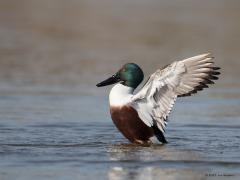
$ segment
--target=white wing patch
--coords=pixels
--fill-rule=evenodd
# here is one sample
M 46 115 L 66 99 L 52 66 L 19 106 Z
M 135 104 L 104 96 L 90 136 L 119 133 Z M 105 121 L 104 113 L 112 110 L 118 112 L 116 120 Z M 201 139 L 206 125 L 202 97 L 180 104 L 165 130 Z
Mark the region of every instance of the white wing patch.
M 183 96 L 190 95 L 204 88 L 209 87 L 205 84 L 212 84 L 214 80 L 219 79 L 214 75 L 219 75 L 220 73 L 216 71 L 220 68 L 213 67 L 212 57 L 210 57 L 210 54 L 205 54 L 197 56 L 180 61 L 175 62 L 169 65 L 165 68 L 161 70 L 160 69 L 151 75 L 149 79 L 142 89 L 138 93 L 132 97 L 132 106 L 138 111 L 139 117 L 143 120 L 146 125 L 150 126 L 157 125 L 159 129 L 163 132 L 166 125 L 167 118 L 171 111 L 176 100 L 178 96 Z

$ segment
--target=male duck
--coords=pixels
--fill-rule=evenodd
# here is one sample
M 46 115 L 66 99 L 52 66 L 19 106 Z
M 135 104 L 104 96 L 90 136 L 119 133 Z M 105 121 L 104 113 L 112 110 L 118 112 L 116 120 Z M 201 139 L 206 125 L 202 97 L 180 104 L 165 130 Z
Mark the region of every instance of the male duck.
M 217 80 L 220 72 L 216 71 L 221 68 L 213 66 L 213 58 L 208 54 L 203 54 L 179 61 L 174 62 L 162 69 L 158 69 L 155 73 L 153 73 L 139 92 L 135 94 L 132 93 L 142 81 L 144 77 L 143 71 L 141 69 L 137 64 L 131 63 L 125 64 L 115 75 L 96 85 L 99 87 L 117 83 L 112 89 L 109 96 L 110 104 L 110 111 L 113 122 L 122 134 L 131 142 L 141 144 L 148 144 L 152 142 L 155 136 L 161 143 L 167 143 L 163 133 L 166 125 L 168 116 L 177 98 L 177 97 L 188 96 L 208 87 L 208 84 L 214 84 L 213 80 Z

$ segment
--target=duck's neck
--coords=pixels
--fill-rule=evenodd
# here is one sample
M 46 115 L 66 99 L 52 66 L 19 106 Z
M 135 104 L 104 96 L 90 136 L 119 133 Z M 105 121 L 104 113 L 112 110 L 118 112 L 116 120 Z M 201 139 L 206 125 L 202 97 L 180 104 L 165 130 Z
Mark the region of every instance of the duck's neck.
M 133 94 L 134 88 L 123 85 L 119 83 L 117 84 L 111 89 L 109 97 L 110 105 L 111 106 L 120 106 L 127 105 L 131 100 L 131 98 Z

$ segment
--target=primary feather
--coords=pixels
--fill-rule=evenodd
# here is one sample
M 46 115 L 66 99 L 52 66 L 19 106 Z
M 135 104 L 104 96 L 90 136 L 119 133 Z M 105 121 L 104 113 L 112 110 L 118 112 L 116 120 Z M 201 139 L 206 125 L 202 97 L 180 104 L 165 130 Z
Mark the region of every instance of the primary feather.
M 143 120 L 145 124 L 151 127 L 155 125 L 163 132 L 167 122 L 167 118 L 172 109 L 177 97 L 188 96 L 208 87 L 207 84 L 212 84 L 215 82 L 211 81 L 219 78 L 215 76 L 220 74 L 217 70 L 221 69 L 214 66 L 213 57 L 210 56 L 210 54 L 203 54 L 201 55 L 195 56 L 181 61 L 177 61 L 167 66 L 163 69 L 159 69 L 154 73 L 150 77 L 146 83 L 143 87 L 137 94 L 132 96 L 131 105 L 137 110 L 139 117 Z

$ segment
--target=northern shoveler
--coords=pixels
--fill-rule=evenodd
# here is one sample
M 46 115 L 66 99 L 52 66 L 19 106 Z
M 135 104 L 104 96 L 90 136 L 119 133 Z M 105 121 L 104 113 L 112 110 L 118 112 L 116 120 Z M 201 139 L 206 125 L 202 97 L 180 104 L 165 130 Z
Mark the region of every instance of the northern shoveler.
M 164 130 L 166 126 L 168 116 L 177 98 L 178 97 L 189 96 L 208 87 L 208 84 L 214 84 L 213 80 L 217 80 L 220 73 L 217 71 L 221 68 L 214 66 L 213 58 L 209 53 L 196 56 L 186 59 L 180 61 L 176 61 L 171 64 L 166 66 L 162 69 L 159 69 L 151 75 L 143 87 L 135 95 L 133 93 L 137 86 L 143 81 L 144 73 L 138 65 L 133 63 L 127 63 L 115 74 L 101 83 L 97 84 L 97 87 L 109 85 L 117 83 L 111 90 L 109 97 L 110 105 L 110 111 L 113 122 L 122 134 L 131 142 L 141 144 L 151 143 L 154 137 L 162 143 L 167 143 L 167 142 L 164 136 Z

